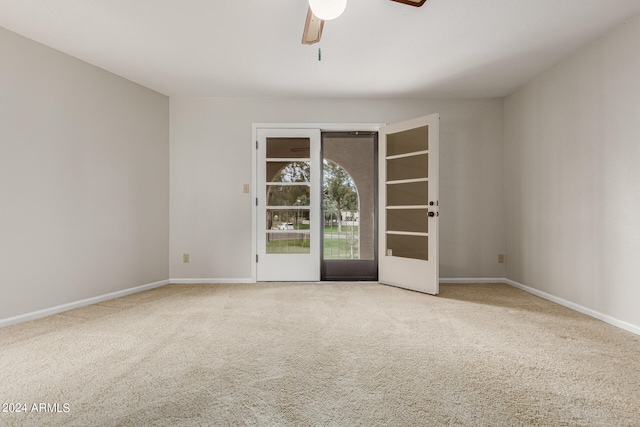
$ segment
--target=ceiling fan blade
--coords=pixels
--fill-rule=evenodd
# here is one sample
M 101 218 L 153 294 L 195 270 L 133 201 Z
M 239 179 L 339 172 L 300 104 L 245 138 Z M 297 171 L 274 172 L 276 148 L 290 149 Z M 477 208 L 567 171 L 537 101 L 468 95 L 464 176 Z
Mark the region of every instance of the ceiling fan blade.
M 391 0 L 394 1 L 401 3 L 418 7 L 422 6 L 426 1 L 427 0 Z
M 322 20 L 316 17 L 311 10 L 311 8 L 308 8 L 302 39 L 302 44 L 310 45 L 319 42 L 321 38 L 324 24 L 324 20 Z

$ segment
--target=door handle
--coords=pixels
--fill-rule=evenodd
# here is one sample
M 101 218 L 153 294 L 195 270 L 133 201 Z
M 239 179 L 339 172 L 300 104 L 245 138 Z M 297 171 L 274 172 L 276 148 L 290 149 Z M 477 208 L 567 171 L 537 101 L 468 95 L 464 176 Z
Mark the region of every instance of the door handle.
M 430 211 L 426 214 L 430 217 L 434 217 L 435 216 L 435 212 L 431 211 Z

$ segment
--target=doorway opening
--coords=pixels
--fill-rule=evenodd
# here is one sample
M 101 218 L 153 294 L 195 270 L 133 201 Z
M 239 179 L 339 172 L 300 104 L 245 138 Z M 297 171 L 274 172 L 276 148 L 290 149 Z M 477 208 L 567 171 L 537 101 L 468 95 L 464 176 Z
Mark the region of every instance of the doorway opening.
M 322 152 L 322 189 L 323 193 L 322 208 L 323 226 L 321 236 L 321 281 L 377 281 L 378 277 L 377 218 L 377 132 L 325 132 L 321 134 Z
M 373 281 L 436 295 L 438 291 L 438 267 L 439 213 L 438 190 L 439 114 L 432 114 L 392 124 L 253 124 L 255 150 L 252 159 L 254 173 L 253 242 L 252 247 L 255 258 L 251 274 L 257 281 L 335 281 L 360 280 Z M 342 168 L 350 178 L 349 185 L 357 196 L 357 212 L 339 214 L 351 234 L 345 237 L 347 258 L 324 256 L 324 223 L 332 231 L 336 217 L 323 210 L 323 158 Z M 350 132 L 354 128 L 362 131 Z

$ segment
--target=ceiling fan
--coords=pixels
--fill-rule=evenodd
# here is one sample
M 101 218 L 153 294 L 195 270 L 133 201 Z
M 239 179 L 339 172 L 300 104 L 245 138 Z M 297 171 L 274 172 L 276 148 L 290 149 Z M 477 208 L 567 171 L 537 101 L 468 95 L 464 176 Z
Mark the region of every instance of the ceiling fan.
M 302 44 L 310 45 L 319 42 L 321 37 L 325 21 L 335 19 L 343 13 L 346 7 L 347 0 L 309 0 L 309 5 L 304 28 L 302 40 Z M 391 0 L 393 1 L 417 7 L 422 6 L 427 0 Z

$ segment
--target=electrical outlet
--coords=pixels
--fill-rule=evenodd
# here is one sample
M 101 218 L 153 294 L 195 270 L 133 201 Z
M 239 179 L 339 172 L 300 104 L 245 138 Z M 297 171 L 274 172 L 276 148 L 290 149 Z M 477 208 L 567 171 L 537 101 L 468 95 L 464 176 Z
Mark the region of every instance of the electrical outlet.
M 505 255 L 501 253 L 499 253 L 498 256 L 498 263 L 505 263 Z
M 386 249 L 386 256 L 393 256 L 392 249 Z
M 190 261 L 190 257 L 188 253 L 184 253 L 186 254 L 183 254 L 183 263 L 189 263 Z

